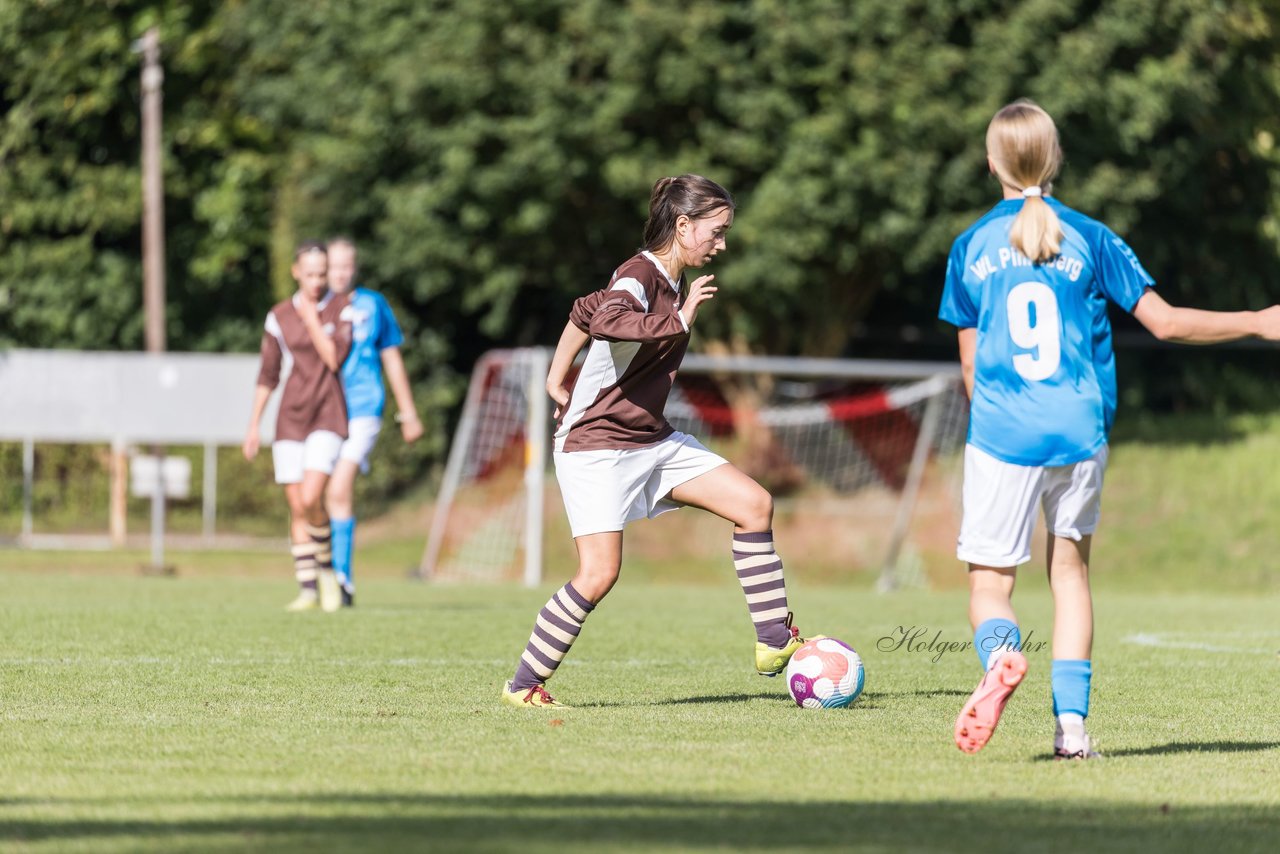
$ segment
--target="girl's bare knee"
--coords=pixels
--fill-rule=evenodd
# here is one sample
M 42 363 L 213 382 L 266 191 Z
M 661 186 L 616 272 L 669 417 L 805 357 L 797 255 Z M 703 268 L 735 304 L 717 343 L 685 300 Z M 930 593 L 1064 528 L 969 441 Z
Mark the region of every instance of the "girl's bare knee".
M 615 564 L 585 562 L 580 565 L 574 581 L 574 587 L 581 594 L 593 602 L 598 602 L 611 588 L 618 578 L 620 573 L 620 567 Z
M 302 499 L 302 510 L 306 512 L 308 517 L 315 516 L 317 511 L 323 510 L 324 506 L 324 488 L 319 489 L 303 489 L 301 497 Z
M 969 586 L 972 593 L 986 593 L 990 592 L 1007 594 L 1011 592 L 1017 579 L 1013 569 L 1004 571 L 985 567 L 972 567 L 969 573 Z
M 774 504 L 771 494 L 762 487 L 758 487 L 747 500 L 741 524 L 743 528 L 753 531 L 765 531 L 771 529 Z
M 1086 566 L 1078 564 L 1070 564 L 1066 565 L 1056 565 L 1050 568 L 1049 579 L 1051 588 L 1055 589 L 1088 586 L 1088 572 Z
M 619 575 L 619 568 L 615 565 L 590 563 L 580 567 L 579 572 L 585 577 L 595 581 L 609 583 L 616 581 Z

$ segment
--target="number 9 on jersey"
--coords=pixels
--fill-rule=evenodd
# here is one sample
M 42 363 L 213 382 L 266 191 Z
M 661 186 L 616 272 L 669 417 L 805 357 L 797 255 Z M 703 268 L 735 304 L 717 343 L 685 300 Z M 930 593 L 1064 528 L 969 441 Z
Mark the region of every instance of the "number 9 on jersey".
M 1040 282 L 1024 282 L 1011 289 L 1006 300 L 1009 334 L 1018 348 L 1034 352 L 1013 355 L 1013 367 L 1019 375 L 1030 381 L 1043 381 L 1053 375 L 1059 367 L 1061 354 L 1059 311 L 1056 296 L 1050 287 Z

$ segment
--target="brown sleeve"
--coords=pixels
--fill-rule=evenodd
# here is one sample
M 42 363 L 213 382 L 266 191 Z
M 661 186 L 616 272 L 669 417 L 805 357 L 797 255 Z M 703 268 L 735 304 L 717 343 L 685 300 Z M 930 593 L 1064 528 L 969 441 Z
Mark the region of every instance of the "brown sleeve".
M 645 312 L 641 304 L 629 292 L 618 290 L 604 292 L 605 298 L 601 300 L 592 314 L 586 331 L 593 337 L 608 341 L 653 342 L 679 337 L 688 334 L 677 313 L 659 314 Z
M 590 326 L 591 320 L 601 302 L 610 295 L 610 291 L 606 289 L 594 292 L 578 299 L 574 303 L 568 320 L 585 333 L 590 334 Z
M 260 369 L 257 384 L 274 390 L 278 384 L 282 363 L 282 354 L 278 340 L 269 332 L 264 332 L 260 347 Z

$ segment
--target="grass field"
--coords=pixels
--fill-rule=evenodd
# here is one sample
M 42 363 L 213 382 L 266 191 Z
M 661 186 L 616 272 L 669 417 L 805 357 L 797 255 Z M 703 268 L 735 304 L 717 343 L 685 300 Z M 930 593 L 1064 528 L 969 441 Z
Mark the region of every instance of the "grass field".
M 1100 591 L 1091 729 L 1108 759 L 1094 763 L 1052 763 L 1048 673 L 1049 604 L 1041 578 L 1029 576 L 1017 596 L 1032 669 L 989 748 L 972 758 L 950 744 L 951 723 L 977 676 L 973 652 L 890 649 L 880 639 L 912 626 L 956 643 L 968 640 L 963 596 L 955 592 L 909 592 L 882 598 L 853 586 L 811 587 L 795 578 L 790 596 L 803 629 L 842 637 L 862 652 L 868 671 L 866 692 L 851 710 L 814 712 L 792 706 L 781 681 L 758 678 L 750 667 L 751 632 L 732 576 L 693 587 L 627 579 L 595 613 L 552 687 L 576 708 L 533 714 L 498 706 L 496 697 L 550 588 L 434 587 L 388 578 L 366 580 L 357 609 L 336 615 L 285 615 L 290 582 L 237 575 L 161 579 L 107 572 L 74 573 L 76 560 L 63 556 L 65 571 L 7 571 L 0 609 L 0 849 L 9 851 L 410 850 L 469 851 L 754 850 L 989 851 L 1269 851 L 1280 836 L 1280 717 L 1276 704 L 1280 641 L 1274 601 L 1258 596 Z
M 402 580 L 422 551 L 423 508 L 409 503 L 362 528 L 360 607 L 337 615 L 287 615 L 280 607 L 293 595 L 282 551 L 172 552 L 178 578 L 141 578 L 145 552 L 0 552 L 0 851 L 430 850 L 435 851 L 850 850 L 883 851 L 1271 851 L 1280 837 L 1280 623 L 1277 619 L 1280 565 L 1271 533 L 1280 496 L 1280 416 L 1121 421 L 1108 471 L 1103 527 L 1093 546 L 1098 625 L 1091 727 L 1105 762 L 1052 763 L 1049 671 L 1050 605 L 1040 569 L 1025 568 L 1016 597 L 1032 668 L 990 747 L 972 758 L 950 744 L 953 718 L 978 676 L 972 651 L 897 647 L 902 630 L 922 629 L 919 641 L 968 642 L 962 573 L 950 554 L 955 522 L 943 512 L 921 514 L 917 541 L 932 590 L 874 595 L 875 559 L 817 562 L 813 548 L 829 537 L 843 548 L 862 537 L 856 518 L 792 528 L 787 549 L 791 600 L 803 630 L 840 636 L 858 648 L 868 667 L 867 692 L 849 711 L 808 712 L 791 705 L 782 682 L 755 677 L 750 664 L 751 631 L 724 553 L 724 523 L 683 513 L 635 526 L 620 587 L 597 610 L 551 687 L 575 709 L 532 715 L 498 706 L 496 696 L 551 588 L 427 586 Z M 570 546 L 563 531 L 548 541 L 549 581 L 561 581 Z M 950 494 L 926 496 L 944 510 Z

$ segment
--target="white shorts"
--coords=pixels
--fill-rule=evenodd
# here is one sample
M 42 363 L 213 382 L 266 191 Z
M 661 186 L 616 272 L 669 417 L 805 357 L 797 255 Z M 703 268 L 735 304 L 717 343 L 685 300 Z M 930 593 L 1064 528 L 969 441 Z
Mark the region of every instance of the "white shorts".
M 367 473 L 369 468 L 368 459 L 376 443 L 382 424 L 381 418 L 376 416 L 362 416 L 349 420 L 348 425 L 348 437 L 342 444 L 339 454 L 339 459 L 357 463 L 361 472 Z
M 997 568 L 1014 567 L 1030 561 L 1032 535 L 1038 505 L 1042 505 L 1048 531 L 1053 535 L 1078 541 L 1096 530 L 1100 515 L 1100 499 L 1108 453 L 1105 445 L 1090 458 L 1073 464 L 1049 467 L 1016 465 L 999 460 L 972 445 L 966 445 L 964 462 L 963 515 L 956 556 L 962 561 Z
M 683 505 L 665 499 L 674 488 L 727 463 L 725 459 L 712 452 L 690 435 L 677 432 L 652 446 L 622 450 L 590 450 L 553 453 L 556 471 L 573 538 L 596 533 L 623 530 L 627 523 L 644 518 L 651 518 Z
M 309 433 L 304 441 L 290 440 L 280 440 L 271 444 L 276 483 L 289 484 L 302 482 L 305 471 L 317 471 L 332 475 L 343 439 L 334 432 L 321 430 Z

